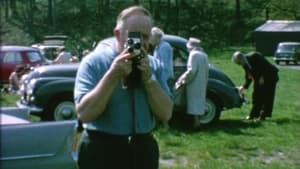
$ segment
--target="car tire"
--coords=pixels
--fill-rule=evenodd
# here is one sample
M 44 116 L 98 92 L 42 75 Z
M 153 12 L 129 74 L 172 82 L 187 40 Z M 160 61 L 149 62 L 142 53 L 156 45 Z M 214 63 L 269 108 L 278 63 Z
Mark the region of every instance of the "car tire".
M 206 100 L 206 107 L 205 114 L 197 117 L 196 119 L 199 120 L 199 124 L 202 125 L 208 125 L 213 123 L 219 120 L 221 112 L 221 108 L 219 103 L 217 99 L 212 97 L 207 97 Z
M 54 120 L 57 121 L 64 120 L 68 120 L 75 119 L 76 117 L 76 113 L 75 106 L 73 100 L 71 96 L 67 96 L 69 97 L 62 97 L 58 99 L 51 104 L 48 109 L 45 110 L 44 115 L 42 118 L 42 120 L 50 121 Z
M 278 66 L 280 63 L 277 59 L 275 62 Z

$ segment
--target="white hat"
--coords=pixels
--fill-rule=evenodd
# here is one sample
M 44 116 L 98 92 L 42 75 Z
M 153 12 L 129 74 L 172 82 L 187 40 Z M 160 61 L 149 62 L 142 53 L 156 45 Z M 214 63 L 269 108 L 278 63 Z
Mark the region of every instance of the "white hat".
M 192 48 L 199 47 L 200 45 L 201 40 L 196 38 L 190 37 L 186 45 L 187 47 L 187 48 L 191 49 Z

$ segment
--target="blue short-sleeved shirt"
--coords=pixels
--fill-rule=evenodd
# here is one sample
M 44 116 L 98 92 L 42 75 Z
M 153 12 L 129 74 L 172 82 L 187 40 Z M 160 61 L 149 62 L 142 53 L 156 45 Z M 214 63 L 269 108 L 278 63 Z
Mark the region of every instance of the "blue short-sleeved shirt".
M 134 133 L 149 133 L 155 126 L 155 118 L 150 109 L 145 90 L 143 87 L 132 89 L 122 89 L 121 80 L 116 87 L 102 115 L 95 120 L 84 124 L 84 128 L 91 130 L 96 130 L 118 135 L 129 135 Z M 115 39 L 109 39 L 101 42 L 96 49 L 83 59 L 77 73 L 74 92 L 74 98 L 76 103 L 79 103 L 82 97 L 94 88 L 109 68 L 113 60 L 118 54 L 114 46 L 115 42 Z M 148 56 L 151 68 L 153 73 L 165 92 L 167 92 L 167 86 L 163 86 L 165 81 L 164 76 L 161 76 L 162 69 L 158 60 L 151 56 Z

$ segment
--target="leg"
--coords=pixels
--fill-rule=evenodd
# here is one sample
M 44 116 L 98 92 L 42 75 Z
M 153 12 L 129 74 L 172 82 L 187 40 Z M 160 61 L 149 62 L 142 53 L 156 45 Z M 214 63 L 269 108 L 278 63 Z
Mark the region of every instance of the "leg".
M 82 135 L 79 147 L 79 151 L 78 164 L 80 169 L 118 169 L 122 168 L 127 169 L 131 169 L 131 162 L 130 150 L 128 142 L 124 141 L 115 140 L 104 138 L 92 136 L 85 131 Z
M 262 90 L 263 88 L 261 86 L 254 84 L 254 89 L 252 95 L 252 108 L 249 115 L 249 119 L 251 119 L 259 117 L 261 109 L 262 109 L 263 103 L 263 94 Z
M 156 141 L 152 135 L 148 135 L 150 136 L 137 137 L 137 138 L 133 140 L 132 144 L 133 148 L 133 156 L 135 165 L 134 169 L 158 169 L 159 167 L 159 150 L 158 145 Z
M 272 117 L 273 106 L 274 102 L 276 87 L 276 83 L 273 83 L 265 85 L 265 89 L 264 90 L 265 92 L 264 97 L 265 95 L 264 102 L 263 113 L 261 115 L 262 118 L 268 117 Z

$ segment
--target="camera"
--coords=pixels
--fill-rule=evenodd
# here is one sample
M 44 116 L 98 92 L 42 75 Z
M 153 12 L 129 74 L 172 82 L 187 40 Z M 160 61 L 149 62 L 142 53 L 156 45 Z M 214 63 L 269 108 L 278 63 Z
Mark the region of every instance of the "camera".
M 128 38 L 126 42 L 124 47 L 129 51 L 127 52 L 134 53 L 136 56 L 131 60 L 133 61 L 132 66 L 132 72 L 125 78 L 123 86 L 126 88 L 136 88 L 140 86 L 141 84 L 140 70 L 137 68 L 137 64 L 138 66 L 140 61 L 144 56 L 142 52 L 141 35 L 141 33 L 139 32 L 129 32 L 128 34 Z
M 125 48 L 128 49 L 128 52 L 137 54 L 138 55 L 133 58 L 133 62 L 134 64 L 138 64 L 138 63 L 143 57 L 143 55 L 141 53 L 141 46 L 142 48 L 141 42 L 141 38 L 140 40 L 141 35 L 140 32 L 129 32 L 128 34 L 128 38 L 125 44 Z

